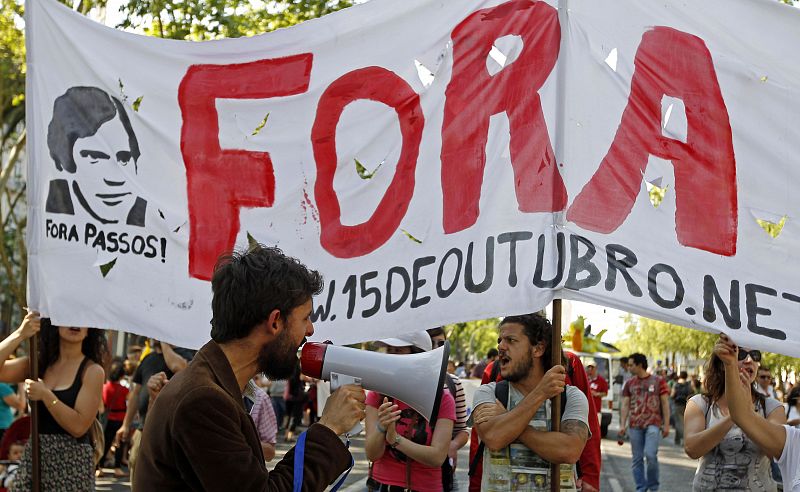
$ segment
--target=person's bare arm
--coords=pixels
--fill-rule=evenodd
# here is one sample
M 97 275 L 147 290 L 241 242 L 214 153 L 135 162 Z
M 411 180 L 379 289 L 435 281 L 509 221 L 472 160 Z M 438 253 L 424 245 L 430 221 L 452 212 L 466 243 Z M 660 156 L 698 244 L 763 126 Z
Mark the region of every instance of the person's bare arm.
M 142 388 L 141 384 L 133 383 L 132 389 L 128 394 L 125 417 L 124 416 L 122 427 L 116 432 L 115 441 L 120 442 L 129 440 L 130 434 L 130 427 L 137 413 L 138 409 L 139 394 Z
M 79 438 L 86 434 L 96 417 L 102 401 L 102 387 L 105 377 L 102 367 L 98 364 L 91 364 L 85 370 L 81 386 L 73 409 L 59 400 L 52 391 L 41 381 L 26 380 L 26 384 L 30 388 L 29 398 L 34 401 L 41 400 L 56 422 L 73 437 Z
M 552 463 L 566 463 L 573 464 L 578 461 L 588 438 L 588 428 L 586 424 L 578 420 L 566 420 L 561 423 L 561 428 L 559 432 L 541 431 L 528 427 L 520 437 L 520 441 L 527 447 L 546 460 Z
M 705 415 L 694 401 L 688 401 L 686 407 L 684 418 L 684 449 L 687 455 L 693 459 L 698 459 L 708 453 L 717 446 L 732 427 L 733 423 L 730 416 L 726 416 L 721 420 L 710 428 L 706 428 L 706 420 Z
M 0 382 L 18 383 L 23 381 L 30 376 L 28 357 L 20 357 L 12 360 L 8 360 L 16 351 L 22 342 L 36 335 L 40 329 L 40 318 L 38 312 L 28 312 L 17 330 L 13 331 L 10 335 L 0 342 Z
M 663 420 L 662 425 L 662 436 L 667 437 L 669 433 L 670 419 L 670 414 L 669 401 L 667 393 L 660 395 L 660 399 L 662 415 Z
M 769 458 L 780 458 L 786 443 L 786 431 L 783 426 L 760 417 L 753 408 L 751 397 L 741 379 L 737 363 L 738 357 L 738 347 L 723 334 L 713 350 L 723 362 L 725 369 L 725 391 L 732 419 L 743 431 Z
M 628 423 L 628 419 L 630 410 L 630 396 L 623 397 L 620 409 L 620 428 L 619 432 L 624 435 L 626 432 Z
M 10 407 L 22 411 L 25 406 L 25 400 L 15 393 L 13 393 L 4 397 L 3 396 L 3 401 Z
M 162 353 L 166 364 L 170 371 L 174 374 L 176 374 L 188 366 L 188 361 L 178 354 L 174 350 L 170 345 L 164 342 L 161 342 Z
M 440 467 L 446 459 L 449 448 L 450 440 L 452 433 L 453 421 L 448 419 L 439 419 L 436 423 L 430 445 L 419 444 L 400 436 L 399 444 L 395 448 L 414 460 L 430 467 Z M 393 432 L 395 424 L 391 424 L 387 431 L 387 440 L 394 440 Z
M 379 410 L 370 406 L 366 406 L 365 431 L 366 436 L 365 443 L 365 453 L 369 461 L 376 461 L 382 457 L 386 447 L 385 442 L 385 429 L 382 433 L 377 427 Z
M 465 446 L 469 439 L 469 431 L 461 431 L 463 432 L 458 432 L 454 438 L 452 438 L 449 447 L 448 455 L 456 464 L 457 458 L 457 454 L 460 449 Z
M 481 439 L 490 450 L 500 450 L 519 438 L 522 433 L 526 431 L 529 423 L 541 405 L 547 400 L 564 391 L 566 373 L 564 367 L 559 365 L 548 370 L 536 388 L 525 396 L 512 410 L 497 414 L 487 419 L 478 411 L 483 407 L 490 404 L 483 404 L 476 407 L 474 421 L 478 434 Z

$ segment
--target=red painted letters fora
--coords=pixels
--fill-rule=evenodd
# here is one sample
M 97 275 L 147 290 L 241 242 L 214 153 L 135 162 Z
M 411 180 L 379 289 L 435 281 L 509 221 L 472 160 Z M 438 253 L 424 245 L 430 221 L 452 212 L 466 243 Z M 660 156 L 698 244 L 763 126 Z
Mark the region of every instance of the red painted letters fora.
M 556 164 L 541 106 L 538 92 L 555 65 L 559 53 L 560 33 L 557 11 L 546 3 L 518 0 L 475 12 L 459 24 L 452 33 L 454 57 L 452 78 L 446 90 L 446 101 L 442 134 L 441 170 L 444 209 L 443 224 L 445 233 L 459 232 L 475 224 L 479 215 L 479 204 L 486 160 L 486 149 L 490 116 L 505 111 L 510 123 L 510 153 L 519 210 L 525 212 L 550 212 L 564 210 L 567 199 L 566 190 Z M 517 59 L 492 77 L 486 70 L 486 58 L 497 38 L 514 34 L 522 38 L 523 48 Z
M 189 273 L 194 278 L 210 280 L 218 255 L 233 248 L 239 228 L 239 212 L 241 207 L 271 207 L 274 201 L 275 189 L 273 166 L 268 153 L 239 150 L 222 150 L 219 143 L 219 131 L 216 99 L 261 99 L 299 94 L 307 91 L 313 59 L 311 53 L 283 58 L 262 60 L 249 63 L 222 65 L 194 65 L 189 68 L 179 87 L 179 102 L 182 113 L 181 150 L 186 168 L 190 222 L 189 259 Z
M 677 238 L 680 244 L 726 256 L 735 256 L 737 237 L 737 195 L 736 170 L 730 123 L 710 54 L 702 39 L 670 28 L 658 27 L 644 34 L 636 55 L 629 99 L 614 140 L 600 167 L 569 208 L 567 219 L 586 229 L 607 234 L 617 229 L 629 215 L 641 187 L 642 177 L 650 155 L 673 161 L 675 175 L 676 225 Z M 661 124 L 661 100 L 664 95 L 683 99 L 687 123 L 686 143 L 662 136 Z
M 321 234 L 320 239 L 322 247 L 336 258 L 349 258 L 366 255 L 384 244 L 398 228 L 408 208 L 415 186 L 415 171 L 424 124 L 424 118 L 418 94 L 401 78 L 391 71 L 378 67 L 368 67 L 349 72 L 335 81 L 325 90 L 319 102 L 311 136 L 314 155 L 317 167 L 315 196 L 320 216 Z M 394 177 L 372 216 L 364 223 L 353 226 L 342 225 L 340 204 L 333 186 L 334 177 L 337 166 L 336 137 L 336 128 L 343 111 L 348 104 L 360 99 L 377 101 L 393 108 L 397 113 L 402 139 L 402 146 Z

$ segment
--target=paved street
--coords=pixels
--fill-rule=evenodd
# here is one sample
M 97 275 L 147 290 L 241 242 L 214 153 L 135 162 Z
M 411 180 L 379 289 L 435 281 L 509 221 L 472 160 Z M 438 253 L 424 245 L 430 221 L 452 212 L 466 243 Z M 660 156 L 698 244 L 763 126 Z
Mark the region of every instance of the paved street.
M 601 445 L 603 463 L 601 473 L 601 490 L 615 492 L 626 491 L 636 491 L 631 469 L 631 460 L 632 456 L 630 444 L 626 441 L 622 446 L 618 445 L 616 439 L 618 426 L 616 417 L 609 428 L 608 438 L 602 440 Z M 688 458 L 683 450 L 683 447 L 674 445 L 674 429 L 667 438 L 662 440 L 659 449 L 660 481 L 660 491 L 684 491 L 691 490 L 691 485 L 697 465 L 697 461 Z
M 609 432 L 609 437 L 602 441 L 603 464 L 601 478 L 601 490 L 615 492 L 635 490 L 630 467 L 631 459 L 630 446 L 627 442 L 620 447 L 616 441 L 616 422 L 613 422 Z M 662 441 L 659 452 L 661 491 L 678 491 L 689 490 L 696 466 L 696 461 L 689 459 L 684 453 L 682 447 L 673 446 L 674 433 L 669 438 Z M 351 445 L 356 462 L 353 470 L 341 490 L 347 492 L 361 492 L 366 491 L 365 483 L 368 472 L 368 465 L 363 450 L 363 438 L 355 438 Z M 106 478 L 97 480 L 97 491 L 129 491 L 129 481 Z M 467 475 L 468 445 L 459 453 L 459 467 L 457 473 L 460 491 L 467 491 Z M 291 447 L 287 444 L 279 443 L 277 460 Z

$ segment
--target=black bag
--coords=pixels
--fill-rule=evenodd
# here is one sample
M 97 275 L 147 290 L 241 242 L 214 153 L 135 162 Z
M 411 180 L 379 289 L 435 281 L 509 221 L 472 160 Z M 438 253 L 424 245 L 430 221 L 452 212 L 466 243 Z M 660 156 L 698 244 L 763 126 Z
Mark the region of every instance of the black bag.
M 683 383 L 676 383 L 674 387 L 675 390 L 674 403 L 680 405 L 686 405 L 687 402 L 692 393 L 691 387 L 689 382 L 685 382 Z

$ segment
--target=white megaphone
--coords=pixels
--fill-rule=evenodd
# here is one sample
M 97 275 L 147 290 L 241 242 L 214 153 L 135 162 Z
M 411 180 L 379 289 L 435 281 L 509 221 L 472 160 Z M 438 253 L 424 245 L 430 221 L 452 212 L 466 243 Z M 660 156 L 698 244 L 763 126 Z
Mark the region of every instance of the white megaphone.
M 307 341 L 302 348 L 301 361 L 301 373 L 313 378 L 328 381 L 337 374 L 359 378 L 364 389 L 390 396 L 403 402 L 430 421 L 432 416 L 437 415 L 442 395 L 450 349 L 449 342 L 434 350 L 417 354 L 401 355 L 394 355 Z

